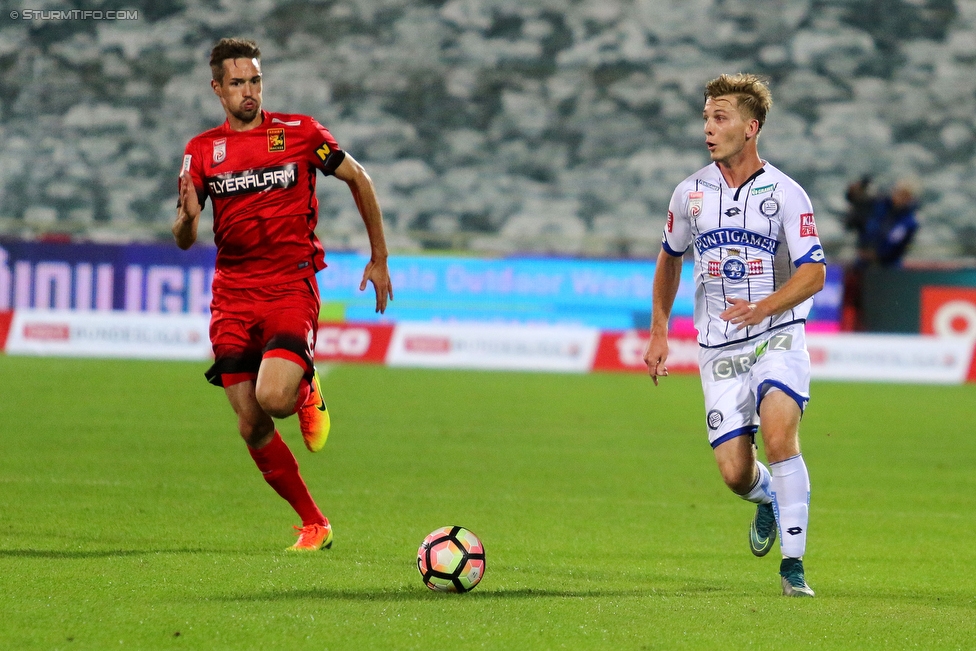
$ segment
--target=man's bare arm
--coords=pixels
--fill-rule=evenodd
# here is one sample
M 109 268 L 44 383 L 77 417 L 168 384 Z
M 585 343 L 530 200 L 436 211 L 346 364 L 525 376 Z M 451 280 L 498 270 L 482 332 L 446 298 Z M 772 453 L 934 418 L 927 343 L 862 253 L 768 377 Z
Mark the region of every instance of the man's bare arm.
M 672 256 L 662 249 L 657 260 L 654 279 L 650 334 L 650 339 L 644 355 L 644 360 L 648 367 L 648 372 L 656 386 L 659 378 L 669 375 L 665 364 L 669 352 L 668 341 L 668 323 L 673 305 L 680 283 L 682 260 L 681 256 Z
M 793 276 L 779 289 L 760 301 L 753 303 L 741 298 L 727 298 L 731 306 L 720 315 L 721 318 L 738 326 L 737 329 L 757 325 L 767 318 L 779 314 L 796 306 L 811 297 L 823 288 L 826 275 L 826 266 L 818 263 L 807 263 L 801 265 Z
M 176 219 L 172 229 L 174 237 L 179 248 L 187 251 L 197 239 L 197 232 L 201 207 L 196 192 L 189 174 L 183 174 L 180 180 L 180 189 Z
M 393 300 L 393 290 L 387 263 L 388 251 L 386 243 L 381 211 L 372 181 L 362 166 L 347 152 L 342 162 L 335 171 L 335 176 L 346 183 L 349 187 L 367 231 L 371 249 L 371 258 L 364 271 L 360 287 L 361 292 L 365 290 L 368 281 L 373 283 L 376 295 L 376 311 L 380 313 L 385 312 L 388 300 Z

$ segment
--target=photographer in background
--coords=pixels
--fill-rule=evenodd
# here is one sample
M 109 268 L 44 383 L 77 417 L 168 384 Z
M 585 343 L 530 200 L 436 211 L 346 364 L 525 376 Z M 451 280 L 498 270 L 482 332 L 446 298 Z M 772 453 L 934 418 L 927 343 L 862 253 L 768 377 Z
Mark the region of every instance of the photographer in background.
M 855 261 L 845 270 L 842 310 L 842 329 L 846 331 L 863 331 L 863 275 L 866 268 L 873 264 L 889 267 L 899 266 L 918 229 L 918 223 L 916 218 L 918 186 L 912 179 L 904 178 L 898 181 L 890 193 L 876 195 L 871 187 L 872 176 L 866 175 L 848 186 L 845 196 L 849 205 L 844 222 L 845 229 L 857 234 L 857 251 Z
M 867 250 L 871 248 L 867 241 L 866 234 L 868 220 L 871 214 L 875 198 L 872 186 L 872 175 L 865 175 L 849 185 L 845 194 L 848 206 L 844 219 L 844 229 L 855 233 L 857 237 L 857 261 L 868 258 Z
M 864 237 L 868 246 L 869 260 L 888 267 L 899 266 L 918 229 L 918 223 L 916 218 L 918 189 L 917 184 L 912 179 L 903 178 L 896 183 L 890 194 L 877 197 L 873 202 L 865 224 Z

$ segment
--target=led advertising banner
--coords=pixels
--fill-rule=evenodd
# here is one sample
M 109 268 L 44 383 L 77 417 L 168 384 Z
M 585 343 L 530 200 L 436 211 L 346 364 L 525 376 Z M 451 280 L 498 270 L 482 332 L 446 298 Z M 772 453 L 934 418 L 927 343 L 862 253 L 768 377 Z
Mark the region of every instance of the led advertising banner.
M 385 315 L 376 314 L 372 287 L 361 293 L 358 289 L 368 257 L 358 253 L 327 253 L 327 268 L 317 274 L 323 305 L 321 320 L 337 322 L 450 322 L 577 325 L 611 330 L 648 329 L 653 289 L 654 262 L 515 257 L 494 259 L 454 256 L 392 256 L 389 261 L 395 296 Z M 208 314 L 216 249 L 198 245 L 185 252 L 167 244 L 132 244 L 128 245 L 2 241 L 0 245 L 0 310 L 27 309 L 86 311 L 120 311 L 155 314 Z M 837 330 L 842 276 L 839 267 L 828 267 L 828 284 L 816 298 L 809 329 L 816 331 Z M 693 308 L 693 266 L 685 264 L 672 314 L 672 328 L 682 335 L 690 333 Z
M 654 263 L 638 261 L 598 261 L 528 258 L 483 259 L 477 258 L 415 256 L 396 256 L 389 259 L 395 299 L 386 313 L 396 321 L 441 321 L 567 324 L 612 328 L 647 327 L 653 290 Z M 359 293 L 358 288 L 368 257 L 356 254 L 332 254 L 327 257 L 328 268 L 317 275 L 323 302 L 332 302 L 345 319 L 352 321 L 377 320 L 373 292 Z M 692 268 L 684 268 L 682 286 L 675 304 L 674 315 L 690 317 L 693 309 Z
M 194 247 L 187 251 L 160 244 L 127 244 L 59 243 L 8 241 L 0 241 L 0 310 L 33 308 L 54 310 L 208 314 L 216 251 L 214 247 Z
M 393 256 L 389 262 L 395 295 L 386 316 L 396 321 L 441 321 L 570 324 L 617 330 L 648 329 L 653 291 L 654 262 L 533 258 L 516 257 L 496 259 L 420 256 Z M 358 288 L 368 257 L 360 254 L 340 253 L 327 255 L 328 268 L 317 275 L 323 302 L 331 303 L 336 319 L 363 322 L 379 320 L 372 292 L 360 293 Z M 828 267 L 828 279 L 824 290 L 816 297 L 810 317 L 812 331 L 836 331 L 838 326 L 842 291 L 842 273 L 840 267 Z M 687 262 L 682 269 L 681 283 L 672 312 L 672 325 L 685 333 L 693 329 L 691 322 L 694 304 L 693 266 Z

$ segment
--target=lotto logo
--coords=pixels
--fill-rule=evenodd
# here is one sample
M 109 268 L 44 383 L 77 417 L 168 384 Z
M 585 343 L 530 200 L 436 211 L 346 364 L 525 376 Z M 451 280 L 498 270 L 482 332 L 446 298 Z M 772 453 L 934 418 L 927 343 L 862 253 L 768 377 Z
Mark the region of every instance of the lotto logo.
M 800 237 L 818 237 L 816 226 L 813 213 L 804 213 L 800 215 Z

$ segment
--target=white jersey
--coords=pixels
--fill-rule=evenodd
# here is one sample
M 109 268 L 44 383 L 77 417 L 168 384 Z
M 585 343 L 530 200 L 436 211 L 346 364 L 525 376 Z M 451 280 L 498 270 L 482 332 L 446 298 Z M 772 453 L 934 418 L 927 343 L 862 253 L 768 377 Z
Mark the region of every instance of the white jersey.
M 678 257 L 694 244 L 696 287 L 694 317 L 700 345 L 707 348 L 723 346 L 757 337 L 770 329 L 805 321 L 814 301 L 810 298 L 791 309 L 768 318 L 758 325 L 737 330 L 737 326 L 721 319 L 719 315 L 731 305 L 726 298 L 742 298 L 755 303 L 780 288 L 802 263 L 826 263 L 819 239 L 810 198 L 797 183 L 768 162 L 738 188 L 729 188 L 716 163 L 711 164 L 679 183 L 672 196 L 663 241 L 665 252 Z

